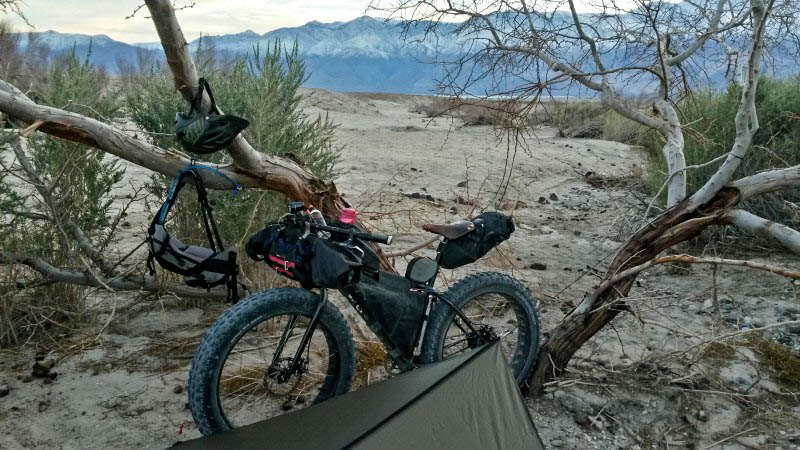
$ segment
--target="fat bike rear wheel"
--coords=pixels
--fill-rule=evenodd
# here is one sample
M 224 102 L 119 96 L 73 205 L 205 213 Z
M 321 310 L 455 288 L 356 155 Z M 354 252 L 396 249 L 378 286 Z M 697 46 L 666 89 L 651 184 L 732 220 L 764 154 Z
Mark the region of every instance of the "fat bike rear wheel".
M 438 302 L 431 313 L 427 332 L 423 342 L 422 359 L 424 363 L 436 362 L 470 350 L 488 341 L 498 340 L 518 384 L 523 384 L 538 356 L 540 333 L 540 323 L 537 304 L 528 289 L 518 280 L 502 273 L 485 272 L 472 275 L 456 283 L 443 295 L 464 313 L 476 331 L 469 328 L 450 305 L 443 301 Z

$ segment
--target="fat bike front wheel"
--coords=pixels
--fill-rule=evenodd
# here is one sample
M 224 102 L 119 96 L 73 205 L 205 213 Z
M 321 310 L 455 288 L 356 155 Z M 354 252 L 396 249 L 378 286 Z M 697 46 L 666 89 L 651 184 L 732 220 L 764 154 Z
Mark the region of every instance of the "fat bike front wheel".
M 189 403 L 195 423 L 202 434 L 209 435 L 250 424 L 348 392 L 350 388 L 355 369 L 355 354 L 354 343 L 348 323 L 339 311 L 329 302 L 324 303 L 310 338 L 300 357 L 296 358 L 298 348 L 320 301 L 319 296 L 305 289 L 285 288 L 261 291 L 242 300 L 225 312 L 206 333 L 194 357 L 189 379 Z

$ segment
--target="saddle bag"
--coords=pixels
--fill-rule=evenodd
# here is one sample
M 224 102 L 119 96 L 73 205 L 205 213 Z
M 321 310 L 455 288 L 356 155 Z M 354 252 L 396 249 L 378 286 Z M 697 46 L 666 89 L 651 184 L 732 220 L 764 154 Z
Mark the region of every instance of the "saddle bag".
M 445 240 L 440 246 L 440 266 L 451 270 L 475 262 L 499 244 L 508 239 L 515 229 L 513 222 L 510 217 L 497 212 L 485 212 L 471 220 L 475 225 L 475 229 L 468 234 L 457 239 Z
M 380 270 L 377 277 L 362 276 L 359 282 L 353 286 L 353 293 L 359 303 L 364 309 L 368 316 L 377 322 L 381 329 L 396 347 L 406 355 L 412 354 L 419 327 L 424 314 L 425 302 L 425 293 L 414 291 L 416 284 L 407 278 Z

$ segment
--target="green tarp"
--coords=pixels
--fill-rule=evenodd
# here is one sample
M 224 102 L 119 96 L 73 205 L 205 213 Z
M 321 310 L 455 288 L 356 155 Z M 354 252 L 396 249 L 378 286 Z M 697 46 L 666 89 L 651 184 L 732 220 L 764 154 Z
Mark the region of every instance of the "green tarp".
M 544 449 L 511 371 L 498 345 L 494 344 L 401 375 L 310 407 L 223 433 L 181 443 L 180 448 L 197 449 L 234 448 L 239 449 L 333 449 L 340 448 L 389 449 L 439 449 L 448 448 L 471 449 Z

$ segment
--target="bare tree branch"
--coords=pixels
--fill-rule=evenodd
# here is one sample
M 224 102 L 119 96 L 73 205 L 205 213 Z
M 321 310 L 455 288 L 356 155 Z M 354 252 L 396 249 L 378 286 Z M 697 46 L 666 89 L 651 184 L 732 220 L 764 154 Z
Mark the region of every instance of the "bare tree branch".
M 64 283 L 94 287 L 105 287 L 122 291 L 135 291 L 172 293 L 180 296 L 194 298 L 227 298 L 227 291 L 223 289 L 213 289 L 209 291 L 193 288 L 183 285 L 164 286 L 155 280 L 150 280 L 138 277 L 126 277 L 120 276 L 108 278 L 95 277 L 82 271 L 71 268 L 57 268 L 38 258 L 27 256 L 21 256 L 6 254 L 0 251 L 0 264 L 23 264 L 44 276 L 47 283 Z
M 168 176 L 173 176 L 190 162 L 189 158 L 180 152 L 164 150 L 148 143 L 131 137 L 115 127 L 85 116 L 55 108 L 36 104 L 24 97 L 10 94 L 0 90 L 0 111 L 15 119 L 28 123 L 41 122 L 38 130 L 56 137 L 85 144 L 112 154 L 133 163 Z M 248 187 L 261 187 L 264 182 L 245 174 L 234 172 L 235 168 L 231 166 L 227 167 L 208 163 L 207 165 L 215 167 L 239 184 Z M 208 187 L 219 189 L 231 189 L 230 182 L 212 174 L 202 174 Z
M 690 199 L 691 205 L 698 206 L 706 203 L 725 185 L 730 182 L 734 174 L 750 147 L 753 136 L 759 127 L 755 104 L 755 95 L 761 69 L 761 56 L 763 49 L 763 41 L 768 15 L 775 0 L 771 0 L 766 4 L 761 0 L 752 0 L 752 19 L 754 23 L 754 29 L 749 58 L 746 85 L 743 91 L 735 119 L 736 137 L 730 153 L 719 169 L 710 178 Z
M 199 79 L 196 67 L 192 58 L 190 48 L 185 38 L 175 15 L 174 7 L 169 0 L 146 0 L 146 4 L 150 12 L 165 53 L 167 62 L 173 75 L 176 87 L 187 102 L 192 102 L 199 90 Z M 291 160 L 278 160 L 274 158 L 267 158 L 265 154 L 257 151 L 249 144 L 242 134 L 239 134 L 229 146 L 228 151 L 237 166 L 244 171 L 253 174 L 261 173 L 265 170 L 277 172 L 288 171 L 294 173 L 303 173 L 307 179 L 313 179 L 312 175 Z M 204 91 L 200 107 L 201 111 L 207 113 L 210 109 L 211 103 L 208 93 Z
M 800 165 L 787 168 L 766 171 L 742 178 L 731 183 L 727 186 L 737 189 L 740 193 L 743 201 L 762 194 L 782 190 L 795 189 L 800 188 Z
M 763 218 L 746 211 L 739 209 L 735 209 L 725 213 L 725 217 L 729 220 L 730 224 L 756 235 L 760 235 L 771 238 L 796 254 L 800 256 L 800 232 L 786 226 Z

